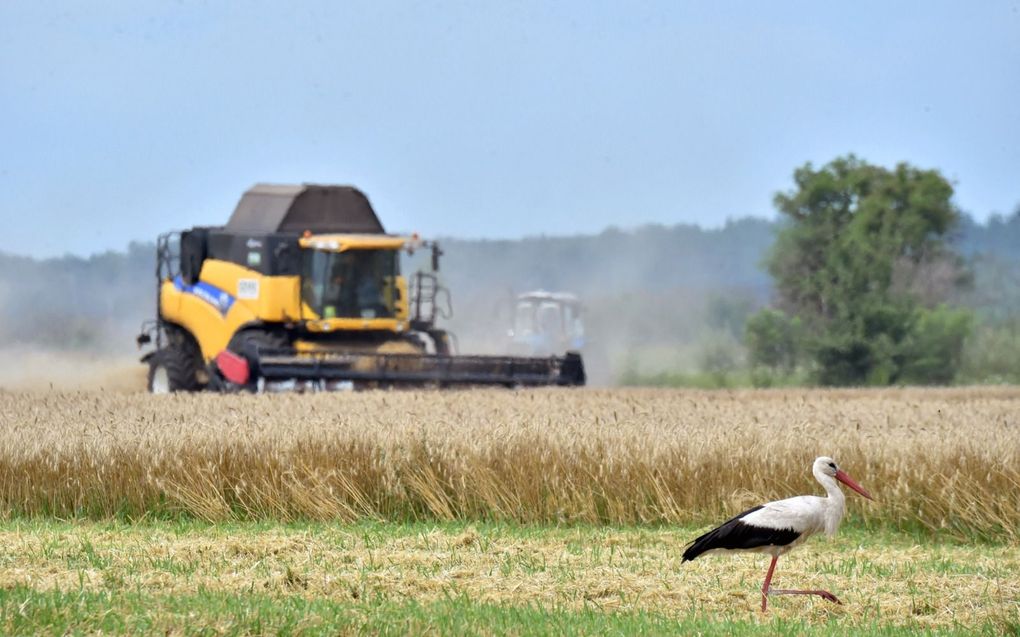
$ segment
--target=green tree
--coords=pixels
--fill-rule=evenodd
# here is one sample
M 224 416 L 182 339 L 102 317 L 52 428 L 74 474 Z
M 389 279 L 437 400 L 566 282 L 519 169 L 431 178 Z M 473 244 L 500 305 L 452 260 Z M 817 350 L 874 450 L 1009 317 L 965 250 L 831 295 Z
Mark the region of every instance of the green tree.
M 965 333 L 969 323 L 940 315 L 938 319 L 926 318 L 925 308 L 942 302 L 964 278 L 960 259 L 951 250 L 948 238 L 960 215 L 951 201 L 953 186 L 935 170 L 923 170 L 901 163 L 892 170 L 869 164 L 852 155 L 835 160 L 817 170 L 810 163 L 794 171 L 795 190 L 775 196 L 776 207 L 786 220 L 766 265 L 776 282 L 781 309 L 802 320 L 807 331 L 818 382 L 829 385 L 887 384 L 897 382 L 945 382 L 959 365 L 959 352 L 950 346 L 936 348 L 940 355 L 923 348 L 940 334 L 952 340 Z M 939 363 L 918 364 L 918 357 L 940 356 Z M 937 370 L 936 378 L 926 376 L 924 370 Z
M 772 309 L 766 308 L 747 318 L 745 330 L 745 341 L 748 351 L 749 361 L 753 367 L 764 367 L 773 372 L 791 373 L 797 364 L 800 323 L 799 319 L 791 319 L 782 312 Z

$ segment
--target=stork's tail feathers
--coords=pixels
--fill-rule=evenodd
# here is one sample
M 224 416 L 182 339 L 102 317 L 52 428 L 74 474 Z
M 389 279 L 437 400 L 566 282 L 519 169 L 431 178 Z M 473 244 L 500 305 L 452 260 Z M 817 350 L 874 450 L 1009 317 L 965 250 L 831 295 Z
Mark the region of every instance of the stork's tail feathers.
M 687 546 L 682 556 L 682 562 L 690 561 L 696 558 L 712 548 L 710 545 L 709 537 L 715 531 L 713 531 L 699 537 L 689 544 Z
M 719 548 L 730 548 L 728 539 L 731 539 L 740 524 L 739 519 L 749 511 L 738 515 L 719 526 L 698 537 L 689 544 L 682 555 L 682 562 L 693 560 L 708 551 Z
M 748 525 L 742 521 L 745 516 L 763 508 L 763 506 L 756 506 L 741 513 L 692 541 L 683 553 L 682 562 L 690 561 L 708 551 L 716 549 L 750 549 L 768 545 L 783 546 L 793 542 L 801 534 L 789 529 L 769 529 Z

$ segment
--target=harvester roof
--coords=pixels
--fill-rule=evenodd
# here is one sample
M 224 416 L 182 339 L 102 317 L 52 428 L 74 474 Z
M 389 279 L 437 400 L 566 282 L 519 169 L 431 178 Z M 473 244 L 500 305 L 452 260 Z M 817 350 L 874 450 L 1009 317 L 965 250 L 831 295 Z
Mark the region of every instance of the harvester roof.
M 245 192 L 225 227 L 230 232 L 254 234 L 271 233 L 301 233 L 309 231 L 315 234 L 338 233 L 380 234 L 385 232 L 367 197 L 359 189 L 349 186 L 316 185 L 312 184 L 289 185 L 258 184 Z
M 543 290 L 535 290 L 518 295 L 518 301 L 551 301 L 575 305 L 580 303 L 579 297 L 572 293 L 566 292 L 551 292 Z

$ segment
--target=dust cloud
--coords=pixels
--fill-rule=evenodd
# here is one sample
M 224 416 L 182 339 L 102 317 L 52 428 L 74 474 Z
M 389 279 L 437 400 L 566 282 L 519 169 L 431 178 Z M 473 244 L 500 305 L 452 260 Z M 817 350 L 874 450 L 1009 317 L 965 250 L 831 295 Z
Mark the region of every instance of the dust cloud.
M 773 239 L 772 226 L 764 220 L 744 219 L 712 231 L 693 226 L 647 226 L 630 230 L 611 229 L 594 236 L 528 238 L 516 241 L 442 241 L 445 254 L 441 270 L 442 281 L 451 290 L 454 312 L 445 325 L 457 335 L 461 353 L 515 354 L 509 331 L 514 327 L 514 310 L 518 294 L 536 290 L 573 293 L 581 300 L 585 343 L 581 350 L 590 384 L 601 386 L 614 385 L 664 373 L 689 373 L 737 367 L 743 358 L 743 327 L 747 316 L 767 302 L 772 287 L 760 264 Z
M 107 356 L 81 352 L 35 349 L 14 346 L 0 349 L 0 388 L 13 391 L 86 390 L 100 390 L 121 393 L 145 392 L 146 388 L 147 367 L 139 361 L 137 356 L 133 358 L 121 355 Z
M 103 390 L 119 392 L 145 391 L 147 369 L 140 363 L 134 340 L 144 319 L 152 318 L 155 304 L 154 247 L 146 244 L 133 244 L 124 252 L 109 252 L 85 258 L 71 256 L 39 260 L 0 253 L 0 388 L 11 390 Z

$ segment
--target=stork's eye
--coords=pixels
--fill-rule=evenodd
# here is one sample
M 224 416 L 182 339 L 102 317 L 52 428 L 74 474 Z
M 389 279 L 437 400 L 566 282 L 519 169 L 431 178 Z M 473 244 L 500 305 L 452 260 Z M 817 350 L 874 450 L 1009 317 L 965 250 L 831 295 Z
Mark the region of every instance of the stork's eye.
M 835 463 L 834 462 L 830 462 L 829 465 L 831 468 L 835 470 L 837 468 Z

